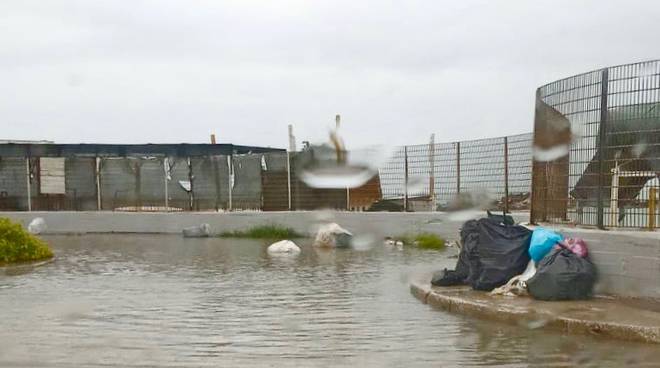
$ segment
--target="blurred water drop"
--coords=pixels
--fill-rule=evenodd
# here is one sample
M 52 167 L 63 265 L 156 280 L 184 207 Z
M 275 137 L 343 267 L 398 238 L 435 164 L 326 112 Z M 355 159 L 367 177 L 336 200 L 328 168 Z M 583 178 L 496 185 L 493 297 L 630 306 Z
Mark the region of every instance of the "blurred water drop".
M 490 192 L 487 188 L 481 189 L 469 192 L 462 192 L 457 195 L 448 203 L 444 209 L 449 212 L 468 210 L 484 210 L 495 206 L 497 202 L 497 198 L 495 194 Z
M 358 236 L 353 237 L 352 241 L 352 245 L 355 250 L 362 251 L 367 251 L 371 249 L 375 245 L 376 239 L 373 235 L 369 234 L 356 235 Z
M 634 156 L 639 158 L 646 150 L 648 146 L 649 145 L 645 142 L 640 142 L 642 143 L 635 144 L 632 149 L 632 152 Z
M 329 189 L 334 188 L 354 188 L 359 187 L 367 183 L 376 173 L 368 168 L 360 167 L 336 166 L 338 167 L 331 167 L 308 169 L 302 171 L 299 177 L 308 186 L 315 188 Z
M 335 217 L 333 212 L 329 210 L 318 210 L 313 212 L 315 219 L 319 222 L 325 223 L 326 222 L 333 222 L 334 218 Z M 317 227 L 313 229 L 313 233 L 314 232 L 318 231 L 318 225 Z
M 449 213 L 448 218 L 449 221 L 462 222 L 483 217 L 486 210 L 496 207 L 497 201 L 496 196 L 486 189 L 481 191 L 477 191 L 461 193 L 449 203 L 445 209 Z
M 536 161 L 552 161 L 567 155 L 571 144 L 575 138 L 574 135 L 576 131 L 582 127 L 573 126 L 564 114 L 553 107 L 538 99 L 536 109 L 536 115 L 533 156 Z
M 416 175 L 418 176 L 413 176 L 409 177 L 408 182 L 408 191 L 409 195 L 422 195 L 427 193 L 428 183 L 428 179 L 427 177 Z
M 460 222 L 466 222 L 466 221 L 483 217 L 484 214 L 482 210 L 474 209 L 470 209 L 468 210 L 463 210 L 459 211 L 451 212 L 448 217 L 449 221 Z
M 638 77 L 641 78 L 647 78 L 653 76 L 658 73 L 658 64 L 656 63 L 649 63 L 642 65 L 638 73 Z
M 552 161 L 563 157 L 569 154 L 570 146 L 567 144 L 562 144 L 553 147 L 547 148 L 543 148 L 535 146 L 533 152 L 534 160 L 543 162 Z
M 536 319 L 538 320 L 534 320 L 527 322 L 526 327 L 532 330 L 533 330 L 541 328 L 545 326 L 548 322 L 547 320 L 543 319 Z
M 307 185 L 314 188 L 330 189 L 335 188 L 356 188 L 364 185 L 378 173 L 378 169 L 391 157 L 392 147 L 378 146 L 355 150 L 349 152 L 344 146 L 343 142 L 336 129 L 330 132 L 330 144 L 310 145 L 296 156 L 296 164 L 298 168 L 298 177 Z

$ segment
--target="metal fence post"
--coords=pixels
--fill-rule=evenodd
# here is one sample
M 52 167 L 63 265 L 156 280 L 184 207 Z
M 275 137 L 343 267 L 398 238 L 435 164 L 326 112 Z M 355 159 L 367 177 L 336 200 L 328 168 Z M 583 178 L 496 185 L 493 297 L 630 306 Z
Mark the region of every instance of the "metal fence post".
M 409 207 L 408 204 L 408 184 L 409 180 L 408 165 L 408 155 L 407 146 L 404 146 L 404 200 L 404 212 L 408 212 Z
M 165 211 L 169 213 L 169 201 L 168 182 L 170 174 L 169 160 L 167 156 L 163 159 L 164 177 L 164 183 L 165 205 Z
M 31 173 L 30 156 L 26 157 L 26 165 L 27 195 L 27 201 L 28 211 L 32 211 L 32 207 L 31 188 Z
M 432 134 L 430 139 L 429 152 L 429 194 L 431 205 L 431 212 L 435 212 L 437 207 L 436 203 L 435 186 L 435 134 Z
M 101 158 L 97 156 L 96 158 L 95 156 L 95 176 L 96 192 L 97 206 L 97 210 L 100 211 L 102 210 L 102 204 L 101 181 L 100 175 L 101 171 Z
M 189 210 L 193 212 L 194 204 L 194 179 L 192 166 L 192 162 L 190 157 L 187 157 L 188 173 L 188 179 L 190 184 L 189 199 Z
M 227 157 L 228 163 L 228 171 L 229 175 L 228 185 L 229 183 L 228 192 L 228 211 L 232 211 L 233 207 L 233 187 L 234 179 L 233 174 L 234 176 L 233 163 L 233 157 L 234 156 L 230 155 Z
M 653 186 L 649 188 L 648 211 L 648 226 L 649 230 L 653 231 L 656 226 L 656 206 L 657 188 Z
M 456 142 L 456 171 L 457 193 L 457 197 L 460 193 L 461 188 L 460 177 L 460 172 L 461 168 L 460 161 L 460 151 L 461 153 L 460 146 L 460 142 Z
M 504 212 L 507 213 L 509 212 L 509 174 L 508 141 L 508 137 L 506 136 L 502 139 L 504 139 L 504 196 Z
M 215 196 L 215 203 L 214 207 L 217 212 L 221 207 L 221 185 L 219 165 L 219 156 L 209 156 L 209 161 L 210 159 L 213 169 L 214 178 Z
M 135 177 L 136 181 L 135 182 L 135 200 L 136 212 L 141 212 L 142 208 L 141 188 L 142 184 L 141 171 L 141 165 L 142 163 L 138 157 L 134 165 Z
M 608 85 L 609 77 L 608 68 L 602 69 L 601 80 L 601 95 L 600 118 L 599 130 L 598 149 L 598 158 L 599 166 L 597 196 L 597 227 L 601 229 L 604 229 L 603 187 L 604 183 L 603 171 L 605 170 L 606 150 L 607 127 L 608 113 Z
M 291 211 L 292 209 L 292 198 L 291 177 L 291 162 L 290 151 L 286 151 L 287 167 L 286 165 L 287 173 L 287 186 L 288 206 L 288 210 Z

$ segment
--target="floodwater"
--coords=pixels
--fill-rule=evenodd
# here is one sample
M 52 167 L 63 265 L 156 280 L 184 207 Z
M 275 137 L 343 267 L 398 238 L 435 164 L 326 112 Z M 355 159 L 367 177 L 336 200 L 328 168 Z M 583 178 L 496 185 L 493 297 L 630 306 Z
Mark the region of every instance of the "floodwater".
M 0 367 L 216 367 L 220 366 L 275 367 L 300 366 L 308 367 L 347 366 L 357 367 L 501 366 L 512 367 L 543 366 L 563 367 L 654 366 L 660 363 L 660 347 L 599 339 L 588 336 L 569 336 L 558 333 L 480 321 L 432 309 L 410 295 L 407 282 L 410 275 L 452 265 L 451 252 L 389 249 L 380 244 L 368 250 L 319 250 L 303 244 L 302 254 L 294 258 L 270 258 L 261 241 L 217 239 L 185 239 L 171 235 L 89 235 L 47 237 L 58 257 L 55 262 L 33 269 L 11 270 L 0 275 L 0 317 Z

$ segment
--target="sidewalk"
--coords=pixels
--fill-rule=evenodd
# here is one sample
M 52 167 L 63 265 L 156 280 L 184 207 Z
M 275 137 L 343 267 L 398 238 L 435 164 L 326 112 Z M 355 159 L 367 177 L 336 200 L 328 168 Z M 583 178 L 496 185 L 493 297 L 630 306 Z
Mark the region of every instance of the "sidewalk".
M 430 276 L 410 282 L 411 294 L 424 303 L 451 312 L 486 319 L 515 324 L 528 328 L 547 328 L 575 334 L 589 334 L 632 341 L 660 344 L 660 309 L 657 303 L 645 303 L 606 297 L 600 297 L 587 301 L 569 301 L 551 302 L 539 301 L 526 297 L 493 296 L 484 292 L 474 291 L 467 286 L 451 287 L 433 287 L 430 283 Z

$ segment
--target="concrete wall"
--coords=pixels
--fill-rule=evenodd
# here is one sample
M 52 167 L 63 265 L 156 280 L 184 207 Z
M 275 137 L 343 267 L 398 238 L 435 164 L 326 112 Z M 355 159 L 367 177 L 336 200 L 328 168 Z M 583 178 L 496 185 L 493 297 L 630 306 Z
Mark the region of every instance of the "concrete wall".
M 588 246 L 591 259 L 596 264 L 599 274 L 599 282 L 596 292 L 607 293 L 630 296 L 648 296 L 660 299 L 660 232 L 613 231 L 567 228 L 554 228 L 566 236 L 583 238 Z

